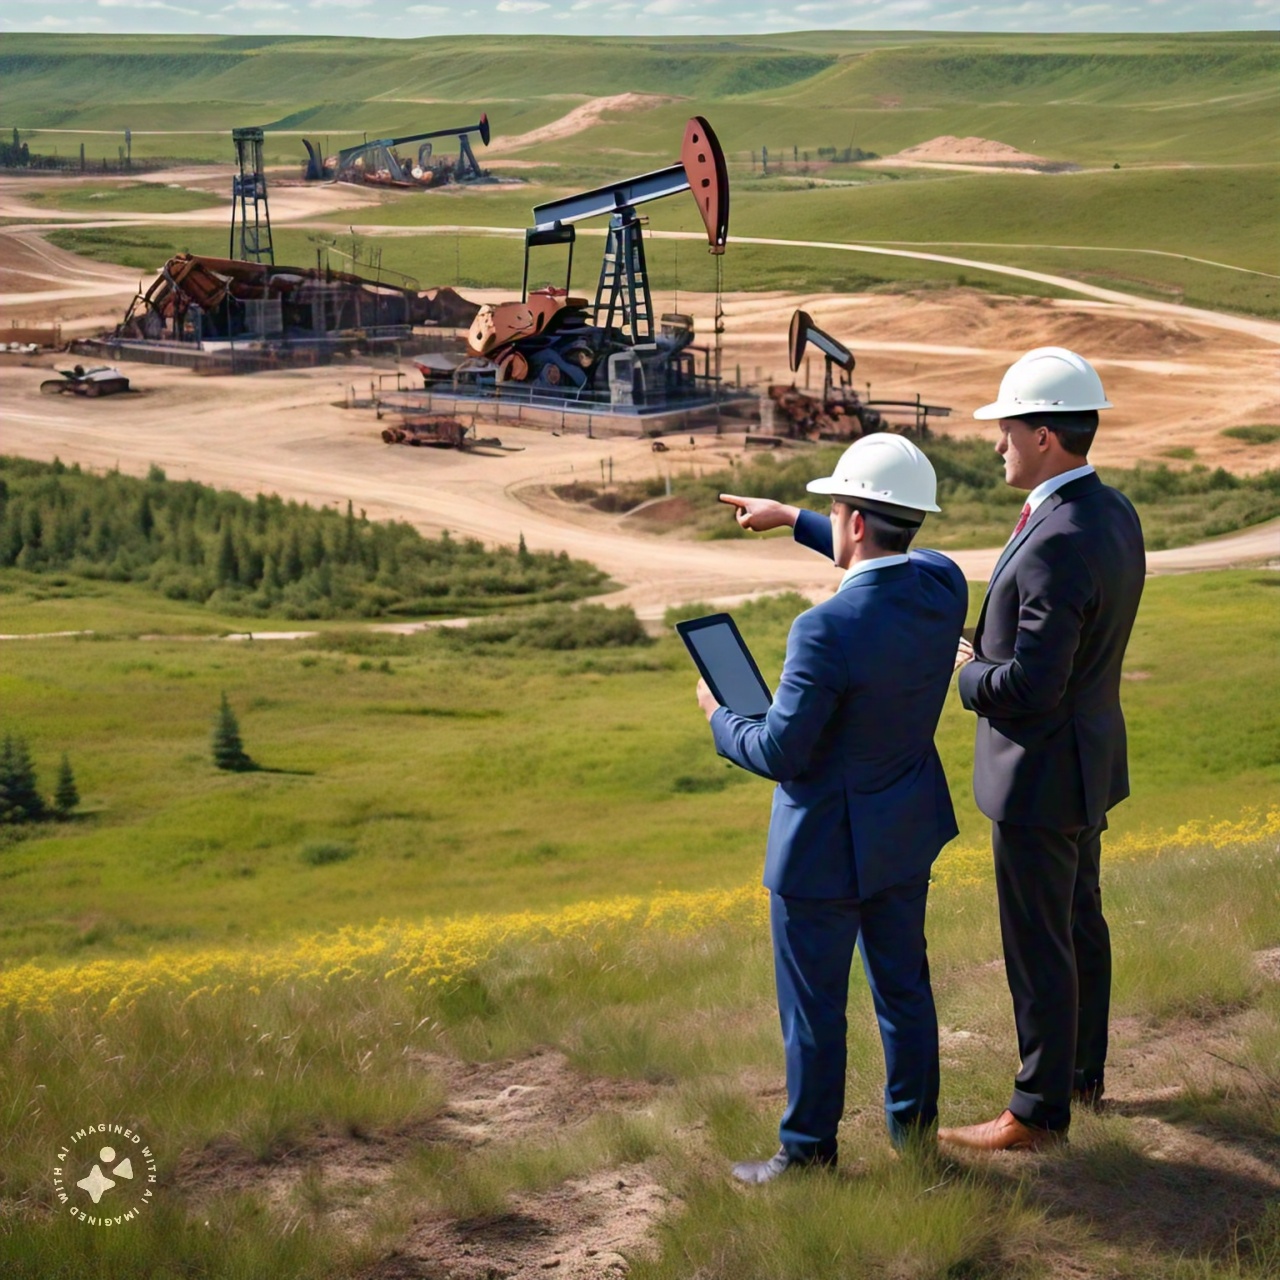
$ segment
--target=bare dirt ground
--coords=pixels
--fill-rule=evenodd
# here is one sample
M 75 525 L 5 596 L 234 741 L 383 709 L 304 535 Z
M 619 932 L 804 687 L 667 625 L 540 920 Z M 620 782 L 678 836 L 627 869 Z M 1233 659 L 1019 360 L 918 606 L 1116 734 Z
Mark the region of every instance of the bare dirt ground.
M 444 1104 L 390 1128 L 357 1134 L 319 1131 L 295 1137 L 258 1159 L 231 1136 L 184 1154 L 175 1170 L 175 1183 L 194 1204 L 231 1190 L 258 1192 L 282 1219 L 322 1206 L 327 1220 L 352 1233 L 360 1233 L 395 1177 L 412 1179 L 413 1153 L 445 1148 L 458 1155 L 515 1143 L 551 1144 L 568 1131 L 605 1115 L 641 1114 L 661 1092 L 656 1086 L 625 1080 L 591 1080 L 574 1071 L 560 1052 L 545 1048 L 521 1059 L 471 1064 L 437 1054 L 416 1054 L 411 1060 L 425 1080 L 444 1087 Z M 653 1226 L 678 1203 L 644 1164 L 627 1164 L 595 1171 L 539 1191 L 514 1194 L 503 1211 L 459 1217 L 425 1203 L 399 1241 L 358 1280 L 497 1280 L 520 1280 L 549 1273 L 574 1280 L 625 1275 L 628 1257 L 651 1249 Z
M 1069 1147 L 1043 1154 L 968 1155 L 941 1170 L 945 1181 L 960 1167 L 1024 1193 L 1050 1220 L 1037 1251 L 1054 1276 L 1091 1280 L 1122 1275 L 1127 1257 L 1149 1254 L 1154 1267 L 1161 1258 L 1212 1256 L 1223 1260 L 1280 1194 L 1280 1146 L 1265 1124 L 1249 1123 L 1276 1106 L 1266 1081 L 1239 1064 L 1242 1040 L 1254 1029 L 1256 1013 L 1228 1012 L 1153 1025 L 1137 1017 L 1114 1019 L 1104 1108 L 1076 1115 Z M 434 1151 L 501 1154 L 508 1145 L 546 1147 L 599 1116 L 652 1116 L 673 1086 L 582 1076 L 556 1049 L 542 1048 L 520 1059 L 470 1064 L 439 1053 L 416 1053 L 411 1064 L 445 1100 L 391 1127 L 359 1133 L 318 1131 L 292 1136 L 258 1159 L 230 1135 L 180 1157 L 173 1177 L 178 1188 L 195 1206 L 223 1192 L 256 1191 L 282 1220 L 318 1212 L 355 1236 L 367 1230 L 387 1191 L 414 1185 L 414 1160 Z M 501 1209 L 462 1216 L 424 1196 L 400 1234 L 358 1280 L 525 1280 L 550 1273 L 575 1280 L 624 1276 L 631 1258 L 653 1249 L 656 1225 L 681 1207 L 650 1164 L 627 1164 L 588 1173 L 539 1190 L 512 1194 Z M 874 1082 L 856 1081 L 842 1134 L 841 1178 L 866 1177 L 867 1155 L 884 1143 L 878 1108 L 856 1103 L 875 1094 Z M 738 1082 L 766 1111 L 783 1105 L 780 1063 L 777 1074 L 752 1069 Z M 943 1031 L 944 1067 L 955 1070 L 967 1052 L 989 1050 L 977 1036 Z M 1280 951 L 1257 955 L 1261 980 L 1276 982 Z M 1079 1252 L 1082 1236 L 1090 1241 L 1087 1263 Z

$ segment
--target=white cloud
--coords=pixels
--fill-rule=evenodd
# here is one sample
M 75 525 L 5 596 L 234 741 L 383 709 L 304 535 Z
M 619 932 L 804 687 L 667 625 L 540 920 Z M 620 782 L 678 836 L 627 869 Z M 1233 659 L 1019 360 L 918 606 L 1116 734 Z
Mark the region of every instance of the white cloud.
M 155 10 L 165 10 L 186 15 L 198 16 L 201 11 L 172 5 L 161 0 L 96 0 L 100 7 Z
M 309 7 L 314 9 L 333 8 L 338 8 L 355 10 L 367 8 L 374 4 L 376 0 L 309 0 Z
M 406 11 L 413 14 L 434 17 L 442 17 L 449 16 L 453 11 L 447 6 L 428 4 L 416 4 L 408 7 Z
M 261 11 L 288 12 L 295 12 L 293 6 L 280 0 L 233 0 L 233 2 L 223 7 L 222 12 L 228 12 L 237 10 L 255 12 Z
M 499 0 L 496 6 L 497 12 L 512 14 L 532 14 L 550 8 L 550 4 L 539 0 Z

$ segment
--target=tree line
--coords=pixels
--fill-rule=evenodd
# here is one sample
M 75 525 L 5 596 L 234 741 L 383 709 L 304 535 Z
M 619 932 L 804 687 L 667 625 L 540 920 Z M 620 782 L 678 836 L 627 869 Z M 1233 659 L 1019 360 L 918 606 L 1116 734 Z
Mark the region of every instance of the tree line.
M 530 552 L 526 546 L 488 548 L 476 538 L 425 537 L 405 521 L 371 521 L 349 501 L 344 513 L 262 495 L 252 499 L 191 481 L 171 481 L 154 465 L 145 480 L 114 473 L 95 475 L 56 461 L 48 464 L 0 456 L 0 567 L 139 583 L 166 596 L 227 611 L 282 615 L 294 619 L 478 612 L 511 605 L 574 600 L 600 590 L 608 579 L 598 568 L 562 553 Z

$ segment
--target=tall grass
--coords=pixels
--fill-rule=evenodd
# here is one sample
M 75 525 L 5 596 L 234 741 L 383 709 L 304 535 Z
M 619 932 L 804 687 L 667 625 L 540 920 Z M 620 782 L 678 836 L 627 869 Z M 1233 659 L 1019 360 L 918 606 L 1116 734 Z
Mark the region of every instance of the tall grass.
M 781 1065 L 764 916 L 740 911 L 721 905 L 596 925 L 572 911 L 543 936 L 505 937 L 436 985 L 414 987 L 375 966 L 250 983 L 234 976 L 196 997 L 157 986 L 105 1007 L 100 996 L 60 995 L 47 1009 L 6 1007 L 0 1080 L 1 1254 L 7 1276 L 41 1278 L 88 1266 L 105 1280 L 175 1259 L 211 1277 L 281 1274 L 349 1277 L 417 1213 L 479 1220 L 512 1211 L 513 1201 L 592 1171 L 644 1162 L 681 1201 L 660 1229 L 658 1256 L 633 1259 L 633 1275 L 752 1280 L 821 1276 L 1042 1276 L 1045 1254 L 1082 1261 L 1101 1251 L 1087 1217 L 1055 1209 L 1034 1164 L 1004 1171 L 893 1157 L 882 1128 L 880 1044 L 864 983 L 855 979 L 850 1008 L 850 1051 L 842 1174 L 802 1176 L 748 1197 L 726 1180 L 726 1162 L 772 1149 Z M 1176 1033 L 1189 1007 L 1204 1021 L 1243 1010 L 1253 1020 L 1246 1068 L 1273 1071 L 1278 1005 L 1258 979 L 1225 992 L 1213 956 L 1280 942 L 1274 838 L 1268 843 L 1173 849 L 1104 873 L 1117 956 L 1117 1016 L 1146 1022 L 1151 1046 Z M 946 1032 L 967 1028 L 971 1041 L 944 1040 L 944 1121 L 973 1117 L 1003 1094 L 1013 1070 L 1010 1016 L 1001 974 L 989 965 L 993 906 L 988 885 L 935 892 L 929 927 L 940 1019 Z M 155 1149 L 162 1173 L 153 1212 L 98 1246 L 83 1227 L 54 1212 L 48 1169 L 58 1143 L 89 1117 L 126 1117 Z M 564 1123 L 467 1147 L 433 1126 L 450 1099 L 440 1068 L 449 1058 L 503 1060 L 549 1046 L 562 1050 L 578 1073 L 559 1084 Z M 1267 1217 L 1243 1221 L 1238 1236 L 1203 1256 L 1165 1252 L 1158 1240 L 1103 1254 L 1116 1274 L 1263 1277 L 1275 1250 L 1275 1223 Z M 1181 1122 L 1239 1132 L 1265 1097 L 1265 1080 L 1224 1088 L 1240 1072 L 1224 1064 L 1215 1085 L 1174 1053 L 1143 1068 L 1144 1087 L 1174 1086 L 1185 1101 Z M 1139 1127 L 1115 1117 L 1078 1126 L 1067 1162 L 1121 1190 L 1148 1164 Z M 355 1187 L 324 1176 L 323 1151 L 346 1139 L 384 1170 L 375 1204 L 362 1207 Z M 1156 906 L 1181 945 L 1155 981 L 1141 912 Z M 588 1102 L 610 1077 L 649 1091 L 631 1104 Z M 265 1193 L 271 1178 L 312 1167 L 283 1201 Z M 360 1226 L 340 1237 L 326 1223 L 337 1206 Z M 217 1229 L 235 1230 L 233 1247 L 214 1247 Z

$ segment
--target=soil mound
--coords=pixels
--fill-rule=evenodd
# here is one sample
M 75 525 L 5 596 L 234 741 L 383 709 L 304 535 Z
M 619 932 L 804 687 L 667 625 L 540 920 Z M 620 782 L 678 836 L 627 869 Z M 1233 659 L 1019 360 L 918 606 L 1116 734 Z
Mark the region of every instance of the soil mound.
M 1005 143 L 974 137 L 959 138 L 949 135 L 944 135 L 904 149 L 888 159 L 902 159 L 940 163 L 1041 165 L 1050 163 L 1045 158 L 1019 150 Z

